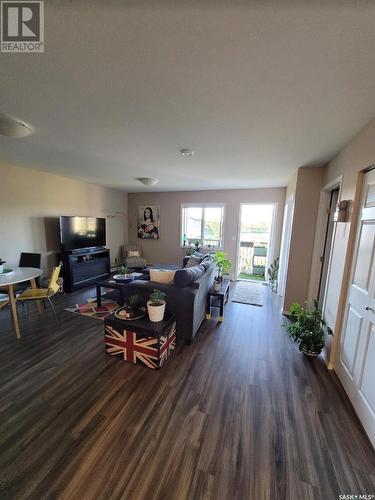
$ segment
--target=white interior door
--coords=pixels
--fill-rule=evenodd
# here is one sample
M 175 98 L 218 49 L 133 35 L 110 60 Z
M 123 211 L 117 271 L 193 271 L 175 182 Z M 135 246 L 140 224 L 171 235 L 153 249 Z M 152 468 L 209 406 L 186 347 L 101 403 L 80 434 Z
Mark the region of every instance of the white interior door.
M 292 222 L 293 218 L 294 206 L 294 196 L 291 196 L 287 201 L 284 212 L 284 216 L 282 234 L 281 247 L 279 267 L 278 280 L 278 295 L 283 296 L 285 295 L 286 281 L 287 272 L 289 256 L 289 252 L 291 237 Z
M 366 431 L 375 448 L 375 258 L 375 169 L 364 176 L 364 182 L 361 209 L 356 238 L 351 275 L 337 366 L 337 372 Z

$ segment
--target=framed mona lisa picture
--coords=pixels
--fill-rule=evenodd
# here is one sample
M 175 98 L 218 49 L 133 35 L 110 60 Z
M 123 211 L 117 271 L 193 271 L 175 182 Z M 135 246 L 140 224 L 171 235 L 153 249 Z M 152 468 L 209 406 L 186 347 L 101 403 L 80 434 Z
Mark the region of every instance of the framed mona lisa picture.
M 156 205 L 150 205 L 146 206 L 138 206 L 138 237 L 144 239 L 159 239 L 160 219 L 160 207 Z

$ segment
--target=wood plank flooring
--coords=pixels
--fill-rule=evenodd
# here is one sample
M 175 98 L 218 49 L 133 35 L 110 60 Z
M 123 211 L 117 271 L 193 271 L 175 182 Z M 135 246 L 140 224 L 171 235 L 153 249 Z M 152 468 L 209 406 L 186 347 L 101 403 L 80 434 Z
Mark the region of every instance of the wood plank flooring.
M 205 322 L 195 342 L 190 347 L 180 343 L 174 355 L 159 372 L 132 365 L 104 355 L 103 322 L 64 312 L 61 328 L 57 330 L 51 312 L 40 316 L 34 311 L 28 321 L 20 311 L 21 341 L 15 339 L 7 309 L 0 312 L 0 499 L 112 499 L 145 500 L 162 499 L 263 500 L 338 499 L 339 494 L 375 494 L 375 454 L 336 376 L 328 371 L 321 359 L 312 360 L 301 355 L 280 326 L 283 321 L 277 297 L 267 290 L 264 308 L 229 302 L 225 309 L 225 322 L 217 327 L 215 319 Z M 62 297 L 64 307 L 85 300 L 93 290 Z

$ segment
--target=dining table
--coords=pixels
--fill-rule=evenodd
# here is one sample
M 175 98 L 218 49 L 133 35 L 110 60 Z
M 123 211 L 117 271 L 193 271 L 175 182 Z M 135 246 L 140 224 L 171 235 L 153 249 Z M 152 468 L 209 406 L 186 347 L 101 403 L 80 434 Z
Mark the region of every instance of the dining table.
M 30 282 L 31 288 L 37 288 L 36 282 L 36 278 L 43 274 L 43 270 L 38 268 L 28 267 L 14 267 L 8 272 L 0 274 L 0 289 L 6 291 L 8 295 L 14 329 L 18 339 L 21 337 L 17 311 L 16 299 L 14 286 L 20 283 L 26 282 Z M 39 313 L 43 312 L 40 301 L 37 301 L 37 306 Z

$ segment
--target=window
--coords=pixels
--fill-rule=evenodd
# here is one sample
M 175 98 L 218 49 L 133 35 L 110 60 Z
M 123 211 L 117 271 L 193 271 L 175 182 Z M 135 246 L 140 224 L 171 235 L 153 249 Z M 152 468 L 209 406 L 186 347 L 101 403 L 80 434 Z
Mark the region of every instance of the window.
M 182 246 L 189 246 L 198 240 L 203 242 L 203 246 L 210 247 L 223 247 L 223 231 L 224 205 L 205 205 L 182 205 L 181 210 L 182 223 L 181 226 L 181 242 Z

